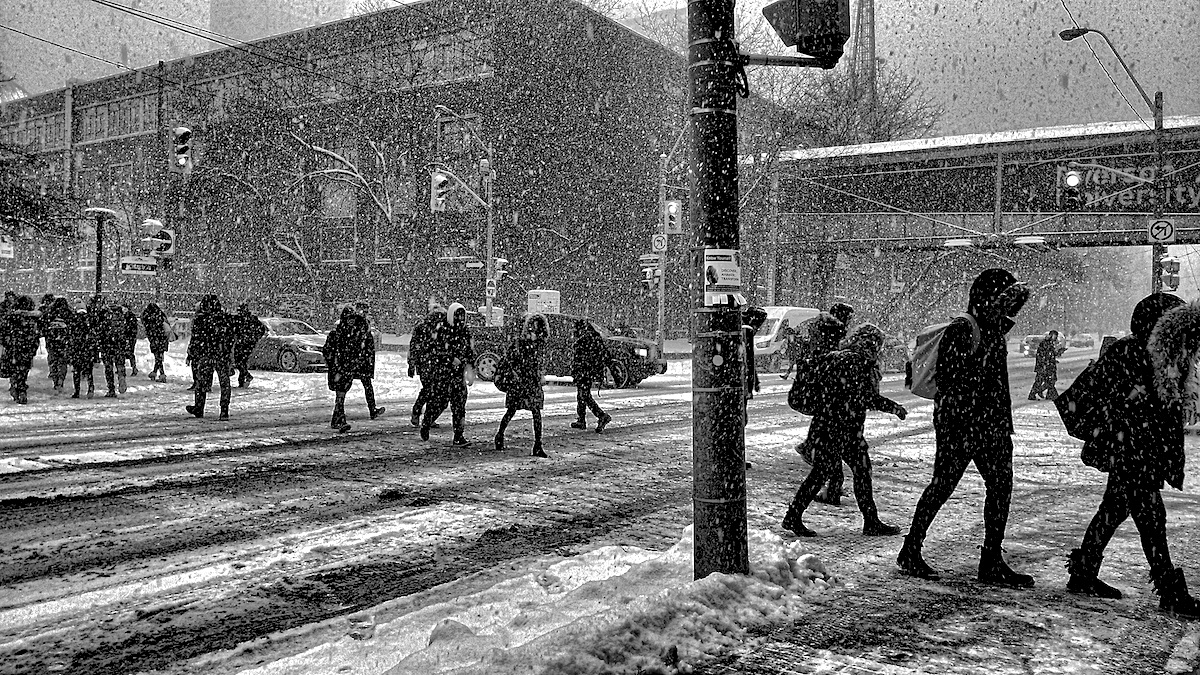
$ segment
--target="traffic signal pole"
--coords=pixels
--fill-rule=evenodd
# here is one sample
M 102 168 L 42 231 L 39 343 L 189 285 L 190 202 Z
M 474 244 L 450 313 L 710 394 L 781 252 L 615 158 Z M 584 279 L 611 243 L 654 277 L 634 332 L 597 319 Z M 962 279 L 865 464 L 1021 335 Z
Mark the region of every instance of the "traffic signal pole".
M 741 71 L 734 35 L 734 0 L 691 0 L 688 4 L 688 72 L 692 132 L 694 197 L 689 201 L 690 217 L 694 226 L 693 267 L 696 280 L 694 302 L 696 329 L 693 350 L 693 451 L 694 576 L 697 580 L 715 572 L 743 575 L 749 573 L 743 412 L 744 408 L 744 352 L 741 307 L 734 303 L 710 305 L 706 304 L 704 249 L 739 249 L 736 82 Z
M 657 323 L 657 345 L 659 358 L 663 358 L 665 341 L 665 287 L 667 251 L 661 251 L 659 255 L 658 270 L 658 300 Z M 667 223 L 666 181 L 668 156 L 664 154 L 660 154 L 659 183 L 659 211 L 660 231 L 664 236 L 668 235 Z
M 488 287 L 489 280 L 493 280 L 495 269 L 494 242 L 494 199 L 493 195 L 494 159 L 493 147 L 490 143 L 487 147 L 487 155 L 488 165 L 482 177 L 485 182 L 487 222 L 486 242 L 485 295 L 486 322 L 488 326 L 493 326 L 493 312 L 494 298 Z M 496 285 L 498 289 L 498 282 L 493 281 Z
M 1168 182 L 1165 178 L 1165 164 L 1163 142 L 1163 91 L 1156 91 L 1154 101 L 1154 144 L 1157 170 L 1155 176 L 1156 185 L 1154 205 L 1154 221 L 1162 219 L 1164 207 L 1168 199 Z M 1167 254 L 1167 247 L 1160 243 L 1152 243 L 1151 261 L 1152 293 L 1162 292 L 1163 288 L 1162 275 L 1163 271 L 1162 258 Z

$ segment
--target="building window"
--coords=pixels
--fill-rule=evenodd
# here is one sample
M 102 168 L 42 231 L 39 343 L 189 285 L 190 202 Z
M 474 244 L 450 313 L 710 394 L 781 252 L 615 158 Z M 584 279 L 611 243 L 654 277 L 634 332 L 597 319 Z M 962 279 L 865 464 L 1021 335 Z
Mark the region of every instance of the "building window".
M 326 180 L 320 184 L 320 208 L 318 217 L 320 258 L 324 263 L 335 263 L 354 264 L 357 244 L 357 233 L 355 220 L 357 209 L 357 192 L 354 186 L 335 180 Z M 353 161 L 347 148 L 339 148 L 334 150 L 339 155 Z M 332 167 L 336 160 L 326 159 Z

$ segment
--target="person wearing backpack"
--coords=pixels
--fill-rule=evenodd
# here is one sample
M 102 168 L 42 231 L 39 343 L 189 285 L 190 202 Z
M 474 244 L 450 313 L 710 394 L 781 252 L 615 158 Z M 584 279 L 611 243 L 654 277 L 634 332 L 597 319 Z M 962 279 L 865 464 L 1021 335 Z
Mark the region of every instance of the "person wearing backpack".
M 1007 364 L 1006 335 L 1014 325 L 1013 319 L 1028 300 L 1030 290 L 1005 269 L 991 268 L 980 273 L 971 286 L 967 314 L 958 316 L 945 327 L 937 346 L 933 419 L 936 441 L 932 479 L 917 503 L 908 535 L 897 558 L 897 565 L 904 574 L 935 580 L 940 576 L 922 559 L 921 550 L 925 536 L 936 515 L 954 491 L 969 464 L 973 461 L 985 484 L 984 525 L 985 535 L 976 578 L 983 583 L 1024 588 L 1035 584 L 1031 576 L 1014 572 L 1003 559 L 1002 549 L 1012 492 L 1013 423 Z M 914 394 L 919 391 L 914 377 Z
M 899 534 L 900 528 L 881 522 L 873 496 L 871 465 L 864 429 L 867 410 L 876 410 L 895 415 L 903 421 L 907 413 L 906 408 L 879 394 L 881 376 L 880 353 L 885 337 L 879 328 L 871 324 L 863 324 L 848 338 L 843 349 L 831 352 L 812 365 L 822 393 L 809 429 L 808 442 L 813 454 L 812 469 L 798 490 L 783 521 L 783 527 L 800 536 L 816 536 L 814 532 L 803 524 L 802 515 L 834 471 L 840 472 L 843 460 L 851 466 L 857 503 L 864 519 L 863 534 L 871 536 L 887 536 Z
M 823 356 L 839 348 L 847 334 L 849 323 L 853 316 L 854 308 L 847 303 L 840 302 L 832 304 L 828 311 L 820 313 L 809 325 L 808 352 L 804 358 L 803 363 L 814 363 Z M 814 501 L 840 507 L 844 481 L 844 473 L 840 462 L 828 476 L 827 481 L 815 497 Z M 811 447 L 807 439 L 795 448 L 804 461 L 811 465 L 813 464 Z M 801 372 L 804 366 L 797 367 L 797 383 L 801 382 L 803 376 Z
M 525 317 L 521 333 L 509 342 L 502 362 L 505 372 L 503 376 L 506 409 L 494 439 L 496 451 L 504 451 L 504 435 L 507 427 L 519 409 L 531 410 L 533 419 L 534 441 L 531 456 L 543 458 L 547 457 L 542 445 L 542 421 L 541 412 L 544 402 L 543 384 L 545 376 L 544 366 L 546 343 L 549 337 L 547 317 L 539 313 L 532 313 Z
M 197 418 L 204 418 L 207 395 L 211 391 L 214 374 L 218 380 L 220 389 L 220 411 L 218 420 L 228 421 L 232 390 L 230 386 L 232 341 L 230 317 L 223 309 L 218 297 L 214 293 L 201 297 L 192 326 L 191 337 L 187 351 L 186 364 L 192 366 L 195 375 L 194 404 L 185 406 L 186 412 Z
M 1160 493 L 1165 483 L 1182 490 L 1185 464 L 1183 414 L 1186 384 L 1197 357 L 1196 335 L 1200 335 L 1200 305 L 1187 303 L 1170 293 L 1155 293 L 1137 303 L 1131 318 L 1131 334 L 1114 342 L 1089 370 L 1076 379 L 1088 391 L 1079 393 L 1074 383 L 1056 402 L 1068 431 L 1086 438 L 1083 453 L 1084 462 L 1108 474 L 1106 489 L 1098 509 L 1087 528 L 1080 545 L 1069 554 L 1067 591 L 1104 598 L 1120 599 L 1123 593 L 1097 578 L 1105 549 L 1118 527 L 1131 515 L 1138 530 L 1161 610 L 1183 619 L 1200 619 L 1200 604 L 1189 593 L 1182 569 L 1175 568 L 1168 549 L 1165 507 Z M 1090 401 L 1085 410 L 1069 407 L 1081 394 Z M 1076 427 L 1076 417 L 1085 419 Z

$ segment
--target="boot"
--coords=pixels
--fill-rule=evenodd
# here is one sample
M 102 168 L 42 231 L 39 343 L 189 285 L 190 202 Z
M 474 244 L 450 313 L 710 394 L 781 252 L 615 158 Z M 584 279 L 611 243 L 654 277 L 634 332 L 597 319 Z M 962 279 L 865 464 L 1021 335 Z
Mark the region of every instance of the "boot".
M 158 382 L 163 383 L 167 382 L 166 376 L 165 375 L 165 371 L 160 371 L 160 373 L 157 380 Z
M 95 390 L 94 385 L 89 384 L 87 389 L 86 396 L 89 399 L 93 399 Z
M 532 449 L 531 456 L 541 458 L 548 458 L 548 455 L 544 451 L 543 447 L 540 441 L 536 441 Z
M 220 411 L 218 419 L 220 421 L 229 421 L 229 410 L 228 405 L 223 405 L 220 407 Z
M 421 424 L 421 411 L 415 410 L 412 414 L 411 418 L 410 423 L 412 427 L 419 427 Z
M 370 411 L 370 419 L 374 420 L 383 415 L 386 411 L 386 407 L 382 406 L 377 407 Z
M 118 395 L 116 391 L 112 389 L 109 389 L 107 393 L 105 395 L 106 398 L 118 398 Z
M 471 445 L 471 443 L 465 436 L 462 432 L 456 432 L 453 439 L 453 445 L 465 447 Z
M 1014 572 L 1004 560 L 1000 549 L 992 549 L 984 548 L 981 553 L 977 578 L 981 583 L 1018 588 L 1030 588 L 1034 586 L 1034 580 L 1032 576 Z
M 190 414 L 197 418 L 202 418 L 204 415 L 204 411 L 206 400 L 206 392 L 197 392 L 195 395 L 195 401 L 194 405 L 185 406 L 185 410 Z
M 27 393 L 21 392 L 16 395 L 15 399 L 18 404 L 24 405 L 28 403 Z
M 430 437 L 430 426 L 428 425 L 422 424 L 420 428 L 420 438 L 424 441 L 428 441 Z
M 585 419 L 580 419 L 571 423 L 570 426 L 571 428 L 576 429 L 585 430 L 587 427 Z
M 139 372 L 136 366 L 137 365 L 132 362 L 131 363 L 131 370 L 130 375 L 132 376 L 136 376 L 140 373 Z
M 897 566 L 903 574 L 929 580 L 937 580 L 941 578 L 938 572 L 925 563 L 921 555 L 922 541 L 913 537 L 911 533 L 905 537 L 904 544 L 897 558 Z
M 495 450 L 500 452 L 504 451 L 504 437 L 502 433 L 498 433 L 494 438 L 494 442 Z
M 1160 596 L 1159 610 L 1167 613 L 1176 618 L 1187 620 L 1195 620 L 1200 619 L 1200 603 L 1190 595 L 1182 569 L 1176 568 L 1155 581 L 1156 591 Z
M 803 524 L 802 519 L 802 513 L 790 507 L 782 522 L 782 527 L 798 536 L 805 537 L 814 537 L 818 534 Z
M 599 419 L 596 428 L 596 433 L 602 433 L 606 427 L 611 421 L 611 416 L 605 413 Z
M 894 536 L 901 533 L 901 529 L 895 526 L 889 525 L 876 518 L 875 520 L 864 522 L 863 530 L 863 534 L 869 536 Z
M 1118 600 L 1123 597 L 1121 591 L 1101 581 L 1096 577 L 1103 560 L 1103 556 L 1086 557 L 1082 549 L 1076 548 L 1070 554 L 1067 568 L 1070 574 L 1066 588 L 1068 592 L 1102 598 Z
M 123 394 L 127 392 L 127 387 L 126 378 L 124 373 L 118 373 L 118 391 Z

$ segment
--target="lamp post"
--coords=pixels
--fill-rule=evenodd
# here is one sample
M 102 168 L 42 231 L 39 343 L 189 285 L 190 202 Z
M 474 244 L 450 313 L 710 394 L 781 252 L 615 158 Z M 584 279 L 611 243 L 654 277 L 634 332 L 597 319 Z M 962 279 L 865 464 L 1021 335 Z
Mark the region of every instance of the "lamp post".
M 493 309 L 494 299 L 489 289 L 487 280 L 493 279 L 495 272 L 494 237 L 494 208 L 493 185 L 495 176 L 494 161 L 494 150 L 492 144 L 484 142 L 472 128 L 468 120 L 458 113 L 444 105 L 438 104 L 433 107 L 435 111 L 452 117 L 461 122 L 468 135 L 486 150 L 486 157 L 479 162 L 479 168 L 485 191 L 484 204 L 487 220 L 485 278 L 485 312 L 487 325 L 493 325 Z
M 1158 90 L 1152 100 L 1134 76 L 1113 43 L 1103 31 L 1084 27 L 1062 30 L 1059 35 L 1063 41 L 1070 41 L 1090 33 L 1099 34 L 1108 45 L 1129 78 L 1133 82 L 1144 102 L 1152 109 L 1154 121 L 1154 144 L 1156 159 L 1154 202 L 1154 220 L 1161 220 L 1167 197 L 1168 186 L 1164 179 L 1165 165 L 1163 143 L 1163 92 Z M 1155 293 L 1162 290 L 1161 268 L 1162 264 L 1161 258 L 1166 254 L 1166 246 L 1159 243 L 1152 243 L 1151 268 L 1151 290 Z

